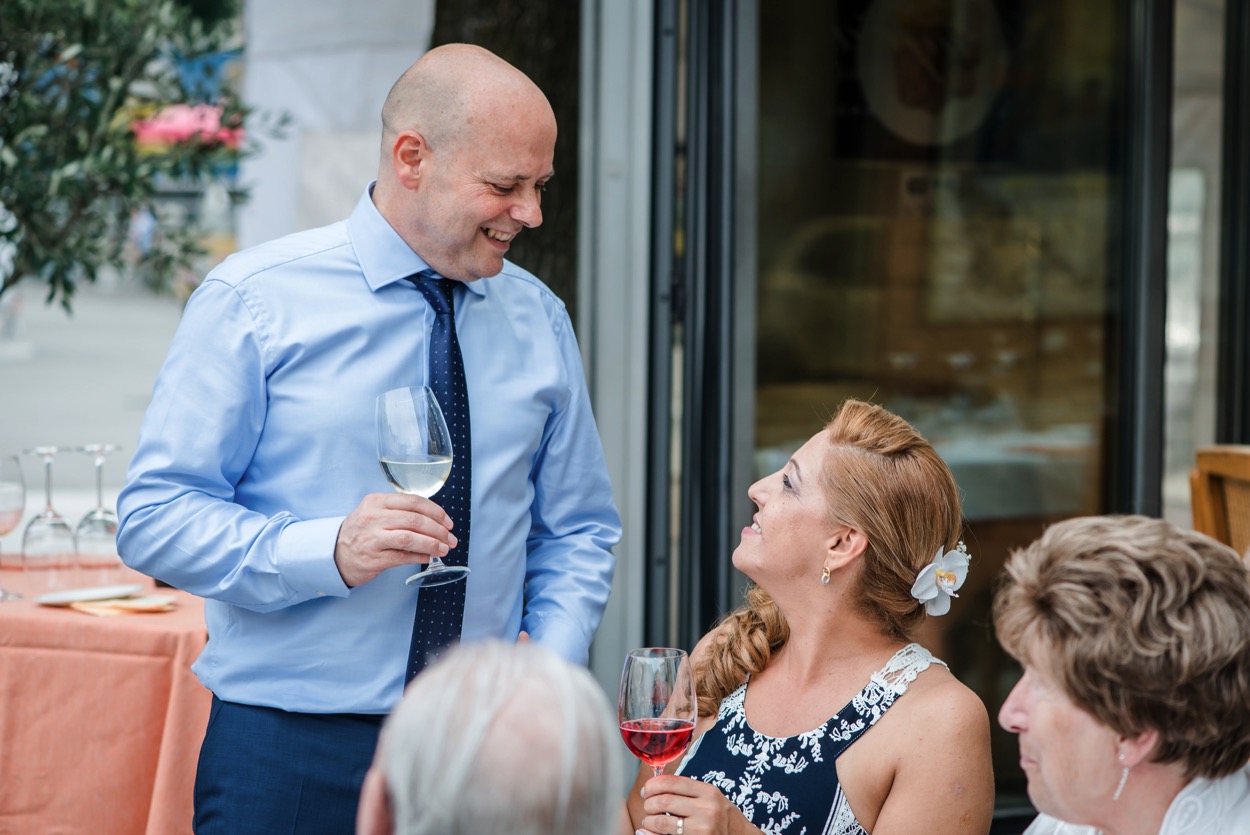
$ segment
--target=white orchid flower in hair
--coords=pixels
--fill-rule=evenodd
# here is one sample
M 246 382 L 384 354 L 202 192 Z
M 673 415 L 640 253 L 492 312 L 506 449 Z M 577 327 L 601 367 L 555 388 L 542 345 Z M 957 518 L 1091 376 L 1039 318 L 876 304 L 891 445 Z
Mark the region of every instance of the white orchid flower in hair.
M 933 561 L 920 572 L 911 590 L 912 596 L 917 600 L 924 603 L 926 611 L 929 615 L 938 616 L 944 615 L 950 610 L 952 597 L 958 597 L 957 591 L 963 584 L 966 578 L 970 558 L 964 543 L 960 540 L 955 549 L 944 552 L 940 547 Z

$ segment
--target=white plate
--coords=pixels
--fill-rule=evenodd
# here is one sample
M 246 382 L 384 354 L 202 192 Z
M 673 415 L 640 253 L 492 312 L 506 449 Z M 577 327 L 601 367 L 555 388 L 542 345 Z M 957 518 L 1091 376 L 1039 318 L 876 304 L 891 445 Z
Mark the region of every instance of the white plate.
M 131 597 L 141 592 L 145 587 L 141 584 L 120 585 L 75 589 L 44 594 L 36 598 L 37 603 L 50 606 L 62 606 L 77 602 L 97 601 Z

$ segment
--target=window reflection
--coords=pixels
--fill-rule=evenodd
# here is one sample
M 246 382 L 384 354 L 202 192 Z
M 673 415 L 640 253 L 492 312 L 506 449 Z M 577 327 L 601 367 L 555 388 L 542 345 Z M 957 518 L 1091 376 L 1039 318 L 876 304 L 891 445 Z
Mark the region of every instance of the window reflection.
M 1119 121 L 1125 2 L 1090 4 L 1077 0 L 846 0 L 769 5 L 760 22 L 760 241 L 755 465 L 761 474 L 775 469 L 847 396 L 870 399 L 906 417 L 938 447 L 963 491 L 974 568 L 953 615 L 931 622 L 922 639 L 996 710 L 1018 673 L 998 649 L 988 628 L 991 582 L 1011 547 L 1031 541 L 1049 520 L 1102 510 L 1102 458 L 1110 381 L 1106 358 L 1119 276 L 1117 239 L 1121 213 L 1117 149 L 1127 141 Z M 1014 740 L 1001 733 L 995 740 L 996 774 L 1004 795 L 1023 792 Z

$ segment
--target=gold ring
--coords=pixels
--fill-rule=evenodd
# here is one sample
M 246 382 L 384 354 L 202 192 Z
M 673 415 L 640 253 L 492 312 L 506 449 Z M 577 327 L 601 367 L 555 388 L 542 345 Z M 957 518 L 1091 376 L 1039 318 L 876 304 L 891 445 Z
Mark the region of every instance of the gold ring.
M 684 817 L 678 817 L 676 825 L 676 835 L 684 835 Z

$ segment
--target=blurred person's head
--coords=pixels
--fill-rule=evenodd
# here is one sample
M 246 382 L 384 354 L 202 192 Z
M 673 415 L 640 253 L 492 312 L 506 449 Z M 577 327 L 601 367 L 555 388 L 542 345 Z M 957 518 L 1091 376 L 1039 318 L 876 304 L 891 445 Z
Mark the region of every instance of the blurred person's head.
M 1006 730 L 1017 733 L 1030 799 L 1040 811 L 1071 823 L 1109 828 L 1161 800 L 1164 807 L 1192 778 L 1220 778 L 1245 767 L 1250 757 L 1250 573 L 1233 550 L 1206 536 L 1144 515 L 1073 518 L 1050 526 L 1037 541 L 1011 555 L 994 602 L 995 627 L 1002 646 L 1023 665 L 1024 674 L 1004 704 L 998 719 Z
M 613 831 L 623 789 L 623 766 L 614 714 L 603 692 L 589 673 L 536 644 L 492 641 L 455 647 L 414 679 L 384 725 L 375 759 L 363 786 L 357 827 L 359 835 L 576 835 Z
M 512 239 L 524 229 L 542 224 L 541 195 L 552 174 L 557 129 L 554 113 L 545 95 L 526 75 L 493 53 L 472 44 L 448 44 L 428 51 L 395 82 L 382 109 L 382 145 L 378 179 L 371 196 L 380 213 L 413 250 L 445 278 L 468 281 L 499 274 Z

